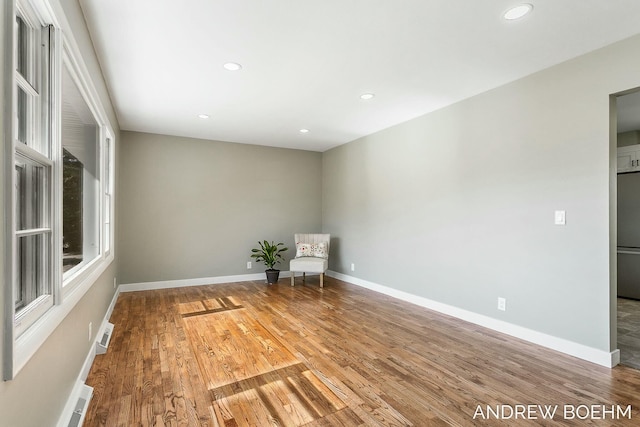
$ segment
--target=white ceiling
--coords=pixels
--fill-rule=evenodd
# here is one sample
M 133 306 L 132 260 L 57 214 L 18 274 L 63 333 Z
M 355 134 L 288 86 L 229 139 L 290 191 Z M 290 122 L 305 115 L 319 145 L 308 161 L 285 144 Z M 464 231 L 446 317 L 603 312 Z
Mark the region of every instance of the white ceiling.
M 501 18 L 503 12 L 518 0 L 97 0 L 80 0 L 122 129 L 245 143 L 323 151 L 445 106 L 622 39 L 640 32 L 640 0 L 530 0 L 535 10 L 522 20 L 509 22 Z M 244 68 L 236 73 L 224 70 L 223 63 L 239 62 Z M 366 102 L 358 97 L 368 91 L 377 95 Z M 212 116 L 207 121 L 196 117 L 202 113 Z M 311 130 L 301 135 L 300 128 Z

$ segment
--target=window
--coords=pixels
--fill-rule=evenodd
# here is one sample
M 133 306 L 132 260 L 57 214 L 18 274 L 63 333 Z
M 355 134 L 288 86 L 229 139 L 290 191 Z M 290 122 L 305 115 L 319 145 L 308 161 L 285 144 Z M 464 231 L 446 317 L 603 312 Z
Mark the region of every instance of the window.
M 49 262 L 51 247 L 51 229 L 44 226 L 48 211 L 45 201 L 49 191 L 48 180 L 48 167 L 20 155 L 16 155 L 15 178 L 15 193 L 16 249 L 17 259 L 14 284 L 15 308 L 18 314 L 42 297 L 51 296 L 51 278 L 49 266 Z
M 62 105 L 61 128 L 62 132 L 63 202 L 62 225 L 63 237 L 63 271 L 66 278 L 97 257 L 100 252 L 99 206 L 100 158 L 100 133 L 98 123 L 82 95 L 66 64 L 62 68 Z
M 5 23 L 13 26 L 11 54 L 5 53 L 14 72 L 4 73 L 6 86 L 13 89 L 4 117 L 12 136 L 3 140 L 12 156 L 2 165 L 12 171 L 7 180 L 0 183 L 12 197 L 12 205 L 5 228 L 12 239 L 3 256 L 10 267 L 10 280 L 2 283 L 6 297 L 2 299 L 5 312 L 3 342 L 4 379 L 12 379 L 88 290 L 113 259 L 113 207 L 114 135 L 81 57 L 77 53 L 73 36 L 48 23 L 66 22 L 56 18 L 47 0 L 16 0 L 15 13 Z
M 53 163 L 50 157 L 49 122 L 48 95 L 50 71 L 49 63 L 51 27 L 39 25 L 32 12 L 27 9 L 18 8 L 14 26 L 15 48 L 15 102 L 14 106 L 15 142 L 13 195 L 14 199 L 14 238 L 13 288 L 16 332 L 21 333 L 53 305 L 52 271 L 51 267 L 52 249 L 51 206 L 51 179 Z

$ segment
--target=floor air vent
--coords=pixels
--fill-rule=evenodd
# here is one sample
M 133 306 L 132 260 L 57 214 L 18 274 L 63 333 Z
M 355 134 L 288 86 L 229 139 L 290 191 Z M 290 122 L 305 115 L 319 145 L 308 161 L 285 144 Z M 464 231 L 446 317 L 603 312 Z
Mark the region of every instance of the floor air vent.
M 114 325 L 108 322 L 107 322 L 105 326 L 102 334 L 99 339 L 96 343 L 96 354 L 98 355 L 105 354 L 110 341 L 111 336 L 113 331 Z
M 92 396 L 93 392 L 93 388 L 89 386 L 83 384 L 74 409 L 68 424 L 67 423 L 67 427 L 80 427 L 82 424 L 85 417 L 89 402 Z

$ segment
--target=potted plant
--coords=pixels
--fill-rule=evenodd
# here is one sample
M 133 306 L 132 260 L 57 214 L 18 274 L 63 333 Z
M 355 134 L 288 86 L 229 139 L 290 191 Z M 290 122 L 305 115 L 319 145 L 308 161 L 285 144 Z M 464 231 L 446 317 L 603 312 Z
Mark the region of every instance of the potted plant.
M 280 262 L 283 258 L 281 254 L 289 249 L 284 247 L 284 243 L 279 243 L 275 244 L 266 240 L 262 242 L 259 241 L 259 248 L 253 248 L 251 257 L 254 258 L 258 262 L 263 262 L 268 267 L 265 271 L 268 284 L 272 284 L 278 281 L 280 270 L 274 268 L 275 265 Z

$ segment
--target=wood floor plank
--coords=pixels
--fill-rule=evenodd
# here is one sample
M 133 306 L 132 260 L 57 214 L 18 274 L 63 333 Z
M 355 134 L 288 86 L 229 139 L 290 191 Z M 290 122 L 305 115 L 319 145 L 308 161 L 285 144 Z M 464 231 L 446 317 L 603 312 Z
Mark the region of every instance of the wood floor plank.
M 120 294 L 110 320 L 115 326 L 107 353 L 96 357 L 86 382 L 94 388 L 84 426 L 252 426 L 465 426 L 487 425 L 635 426 L 640 415 L 640 373 L 627 367 L 605 368 L 327 277 L 324 289 L 319 288 L 316 277 L 308 277 L 306 284 L 291 288 L 286 280 L 268 287 L 262 281 L 125 293 Z M 531 404 L 550 405 L 583 405 L 632 407 L 632 419 L 563 419 L 559 413 L 553 420 L 503 420 L 474 418 L 477 409 Z

